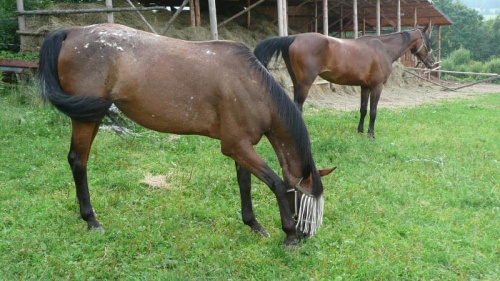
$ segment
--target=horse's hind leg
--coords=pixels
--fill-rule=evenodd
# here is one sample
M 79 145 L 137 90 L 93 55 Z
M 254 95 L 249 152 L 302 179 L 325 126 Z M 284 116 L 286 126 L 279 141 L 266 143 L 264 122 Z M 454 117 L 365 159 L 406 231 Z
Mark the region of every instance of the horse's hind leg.
M 303 110 L 303 105 L 308 95 L 310 89 L 316 78 L 318 74 L 314 67 L 300 66 L 301 64 L 297 62 L 295 64 L 295 72 L 291 61 L 289 57 L 284 58 L 285 64 L 286 66 L 293 84 L 294 92 L 294 102 L 301 113 Z
M 360 115 L 360 119 L 358 127 L 358 133 L 363 133 L 364 131 L 364 125 L 365 117 L 367 113 L 368 99 L 369 101 L 370 92 L 370 88 L 366 87 L 361 87 L 361 96 Z
M 75 180 L 77 198 L 80 208 L 81 218 L 87 222 L 89 231 L 92 227 L 102 231 L 102 228 L 97 220 L 93 209 L 91 205 L 87 179 L 87 163 L 92 142 L 94 139 L 99 127 L 99 123 L 82 123 L 72 119 L 72 136 L 70 150 L 68 156 L 68 161 L 73 174 L 74 182 Z
M 370 119 L 368 133 L 372 138 L 375 138 L 374 131 L 374 126 L 377 114 L 377 108 L 379 100 L 383 86 L 383 84 L 381 84 L 373 88 L 371 88 L 370 101 Z
M 240 188 L 240 192 L 242 212 L 242 219 L 245 224 L 251 227 L 254 232 L 259 233 L 266 237 L 270 237 L 268 233 L 260 224 L 256 219 L 255 215 L 253 211 L 251 195 L 251 173 L 246 169 L 242 167 L 236 163 L 237 177 L 238 183 Z

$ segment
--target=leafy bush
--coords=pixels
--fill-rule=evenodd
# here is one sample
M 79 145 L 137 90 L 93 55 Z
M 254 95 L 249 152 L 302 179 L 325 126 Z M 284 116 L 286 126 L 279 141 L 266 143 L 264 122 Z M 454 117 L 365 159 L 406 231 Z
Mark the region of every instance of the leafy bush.
M 461 47 L 457 50 L 453 51 L 447 59 L 451 60 L 452 64 L 456 66 L 463 65 L 468 65 L 471 60 L 471 52 L 468 50 L 464 48 Z
M 494 58 L 486 62 L 485 67 L 485 72 L 491 73 L 495 73 L 500 74 L 500 57 L 496 58 Z
M 39 56 L 39 54 L 35 52 L 33 53 L 21 53 L 5 51 L 0 51 L 0 58 L 9 59 L 29 60 L 38 60 Z

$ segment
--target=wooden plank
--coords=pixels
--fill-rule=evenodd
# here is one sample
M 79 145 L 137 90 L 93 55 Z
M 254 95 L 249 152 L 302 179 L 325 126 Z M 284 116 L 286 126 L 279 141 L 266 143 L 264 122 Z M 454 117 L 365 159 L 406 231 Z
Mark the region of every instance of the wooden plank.
M 155 6 L 153 7 L 138 7 L 134 8 L 130 7 L 110 8 L 94 8 L 78 9 L 56 10 L 38 10 L 19 12 L 18 15 L 47 15 L 70 14 L 76 14 L 91 13 L 114 12 L 126 12 L 141 11 L 160 10 L 165 9 L 165 6 Z
M 27 68 L 38 68 L 38 61 L 34 60 L 25 60 L 5 59 L 1 59 L 0 57 L 0 66 L 12 67 Z

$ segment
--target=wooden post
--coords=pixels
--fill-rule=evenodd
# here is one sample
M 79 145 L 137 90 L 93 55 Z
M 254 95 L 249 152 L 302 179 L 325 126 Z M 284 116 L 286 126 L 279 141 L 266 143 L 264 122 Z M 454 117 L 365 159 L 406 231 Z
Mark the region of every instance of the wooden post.
M 353 0 L 353 38 L 358 38 L 358 15 L 357 0 Z
M 249 0 L 247 0 L 247 11 L 248 9 L 247 14 L 247 29 L 250 29 L 251 19 L 251 11 L 250 13 L 251 9 L 250 10 L 251 1 Z
M 278 26 L 279 36 L 284 36 L 283 18 L 283 3 L 281 0 L 277 0 L 277 4 L 278 22 Z
M 400 1 L 402 0 L 397 0 L 397 32 L 401 32 L 401 5 L 400 7 L 401 3 Z
M 19 31 L 23 32 L 24 31 L 26 30 L 25 16 L 24 15 L 20 15 L 18 18 L 18 25 Z M 17 0 L 17 4 L 16 2 L 18 12 L 24 12 L 24 5 L 23 0 Z M 24 52 L 25 44 L 25 37 L 24 35 L 20 35 L 20 52 Z
M 114 16 L 113 12 L 109 12 L 108 14 L 107 12 L 107 19 L 108 23 L 114 23 Z M 106 7 L 109 8 L 113 8 L 112 0 L 106 0 L 105 3 Z
M 437 25 L 437 46 L 438 50 L 437 55 L 437 61 L 439 62 L 439 66 L 441 66 L 441 32 L 441 25 Z M 441 72 L 438 72 L 438 78 L 440 81 L 441 77 Z
M 214 40 L 218 40 L 217 23 L 216 13 L 216 9 L 215 0 L 209 0 L 209 9 L 210 21 L 211 39 Z
M 323 0 L 323 34 L 327 36 L 328 36 L 329 32 L 328 31 L 328 2 L 327 0 Z
M 201 27 L 201 23 L 200 8 L 200 4 L 199 0 L 194 0 L 195 2 L 195 15 L 196 25 L 197 27 Z M 215 7 L 215 1 L 214 3 L 214 9 Z M 210 4 L 209 5 L 210 7 Z
M 318 8 L 317 1 L 314 1 L 315 5 L 314 18 L 315 16 L 314 27 L 314 32 L 318 32 L 318 10 L 317 10 Z
M 417 11 L 417 7 L 415 7 L 414 10 L 414 27 L 417 27 L 418 23 Z
M 287 4 L 287 0 L 282 0 L 283 2 L 282 7 L 283 5 L 283 26 L 284 36 L 288 36 L 288 14 L 287 9 L 288 11 Z
M 190 18 L 191 26 L 196 26 L 195 10 L 194 1 L 195 0 L 189 0 L 190 10 Z
M 380 36 L 381 34 L 380 11 L 380 0 L 377 0 L 376 5 L 376 32 L 377 36 Z
M 340 36 L 341 38 L 345 37 L 343 35 L 343 21 L 344 17 L 343 12 L 343 3 L 341 3 L 340 6 L 340 30 L 339 34 L 340 32 Z
M 363 25 L 362 32 L 362 36 L 365 36 L 366 30 L 366 12 L 364 8 L 363 10 Z

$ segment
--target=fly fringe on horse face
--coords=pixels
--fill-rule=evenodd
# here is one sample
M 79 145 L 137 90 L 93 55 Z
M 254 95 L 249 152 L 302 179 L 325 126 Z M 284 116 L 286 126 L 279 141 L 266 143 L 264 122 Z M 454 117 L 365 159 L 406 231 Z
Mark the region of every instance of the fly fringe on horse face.
M 322 224 L 323 219 L 324 201 L 323 196 L 316 197 L 304 194 L 301 195 L 300 205 L 296 229 L 311 237 L 315 234 Z

